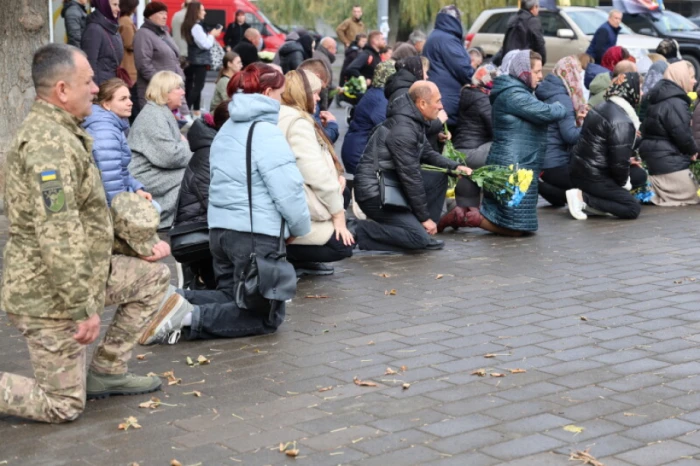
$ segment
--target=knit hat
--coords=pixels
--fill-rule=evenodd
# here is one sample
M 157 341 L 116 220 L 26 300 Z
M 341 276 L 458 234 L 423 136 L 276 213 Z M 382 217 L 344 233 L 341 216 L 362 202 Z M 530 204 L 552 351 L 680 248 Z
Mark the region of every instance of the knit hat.
M 164 11 L 168 11 L 167 5 L 161 2 L 155 1 L 156 2 L 151 2 L 147 4 L 144 10 L 143 14 L 144 18 L 150 18 L 154 14 Z
M 135 193 L 127 192 L 121 192 L 112 199 L 111 210 L 115 236 L 115 248 L 120 253 L 129 255 L 129 248 L 141 256 L 151 256 L 153 248 L 160 240 L 156 232 L 160 221 L 160 216 L 151 202 Z M 128 246 L 127 251 L 116 247 L 117 245 Z

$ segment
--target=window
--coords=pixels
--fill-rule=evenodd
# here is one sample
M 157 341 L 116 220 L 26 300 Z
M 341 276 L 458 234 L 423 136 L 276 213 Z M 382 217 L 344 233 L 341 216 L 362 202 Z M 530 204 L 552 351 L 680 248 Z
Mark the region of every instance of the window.
M 564 19 L 557 13 L 545 11 L 541 11 L 539 15 L 541 21 L 544 37 L 556 37 L 558 29 L 571 29 Z
M 655 32 L 655 29 L 649 20 L 643 15 L 624 15 L 623 20 L 624 23 L 631 28 L 634 32 L 639 33 L 639 31 L 645 28 Z
M 700 28 L 692 22 L 684 17 L 676 13 L 668 11 L 666 11 L 662 14 L 650 15 L 650 18 L 658 30 L 665 34 L 673 32 L 685 32 L 692 31 L 696 32 L 700 30 Z
M 505 34 L 507 27 L 508 22 L 511 16 L 515 15 L 514 11 L 509 13 L 500 13 L 494 14 L 488 18 L 481 28 L 480 27 L 479 33 L 500 34 Z
M 608 17 L 607 13 L 601 10 L 590 8 L 583 10 L 566 10 L 565 13 L 581 30 L 584 35 L 593 36 L 598 28 L 607 21 Z M 622 24 L 620 34 L 630 34 L 633 32 L 627 27 Z M 624 20 L 625 24 L 628 20 Z
M 263 27 L 263 25 L 255 15 L 251 13 L 246 13 L 245 16 L 245 22 L 262 33 Z

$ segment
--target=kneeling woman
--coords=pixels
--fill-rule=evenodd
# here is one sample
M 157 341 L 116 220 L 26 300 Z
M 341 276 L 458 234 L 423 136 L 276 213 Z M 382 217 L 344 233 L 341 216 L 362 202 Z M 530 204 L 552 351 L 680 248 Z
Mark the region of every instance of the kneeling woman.
M 346 180 L 343 175 L 343 169 L 334 152 L 333 147 L 322 129 L 313 119 L 313 114 L 322 86 L 321 80 L 315 75 L 307 71 L 289 71 L 286 76 L 286 85 L 281 97 L 282 104 L 278 126 L 283 133 L 296 158 L 296 164 L 304 179 L 306 198 L 312 222 L 311 232 L 303 237 L 294 238 L 288 247 L 288 260 L 294 264 L 297 271 L 301 269 L 317 271 L 319 267 L 308 267 L 312 264 L 334 262 L 350 257 L 354 246 L 354 240 L 346 225 L 343 192 Z
M 579 220 L 585 220 L 588 215 L 609 215 L 624 219 L 637 219 L 641 210 L 639 202 L 625 187 L 631 188 L 630 177 L 630 170 L 639 122 L 635 110 L 640 98 L 640 78 L 638 73 L 626 73 L 615 77 L 606 94 L 606 101 L 590 110 L 584 122 L 579 140 L 573 150 L 570 165 L 570 178 L 573 186 L 577 188 L 566 192 L 568 208 L 572 216 Z
M 209 193 L 208 221 L 210 229 L 210 248 L 213 256 L 217 287 L 216 291 L 172 290 L 140 340 L 141 344 L 176 343 L 183 331 L 187 339 L 206 339 L 218 337 L 239 337 L 274 333 L 285 318 L 285 303 L 278 303 L 258 309 L 240 309 L 235 303 L 234 290 L 252 254 L 251 233 L 255 236 L 255 252 L 260 258 L 278 252 L 281 221 L 286 221 L 284 237 L 302 237 L 311 231 L 310 217 L 304 194 L 304 181 L 297 167 L 294 155 L 277 125 L 281 98 L 285 82 L 281 73 L 267 64 L 253 63 L 233 77 L 227 88 L 233 97 L 229 108 L 230 118 L 217 133 L 210 151 L 211 182 Z M 246 149 L 249 132 L 253 123 L 258 123 L 254 129 L 251 145 L 252 228 L 250 215 L 246 163 Z
M 700 203 L 700 199 L 697 194 L 698 186 L 689 169 L 690 163 L 697 158 L 698 147 L 689 128 L 691 120 L 689 111 L 690 99 L 687 93 L 692 91 L 696 83 L 694 67 L 687 60 L 670 64 L 664 74 L 664 78 L 657 83 L 648 96 L 649 105 L 646 117 L 641 127 L 643 139 L 639 149 L 640 156 L 646 163 L 651 184 L 655 195 L 651 199 L 651 203 L 662 206 L 680 206 Z

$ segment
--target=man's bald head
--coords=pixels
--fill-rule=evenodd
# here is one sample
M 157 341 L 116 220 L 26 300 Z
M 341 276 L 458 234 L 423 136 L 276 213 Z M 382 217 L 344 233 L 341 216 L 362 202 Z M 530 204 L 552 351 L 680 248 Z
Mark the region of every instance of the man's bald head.
M 256 29 L 251 27 L 246 30 L 244 34 L 245 38 L 252 43 L 257 46 L 258 42 L 261 38 L 261 36 L 260 32 Z
M 409 96 L 418 109 L 426 120 L 433 120 L 437 118 L 438 114 L 443 108 L 441 100 L 441 96 L 438 88 L 434 83 L 423 80 L 415 82 L 409 89 Z
M 637 72 L 638 70 L 635 62 L 627 60 L 622 60 L 616 64 L 613 70 L 613 77 L 617 77 L 618 75 L 630 72 Z
M 320 45 L 322 46 L 329 52 L 334 56 L 337 52 L 337 43 L 333 38 L 329 37 L 325 37 L 321 40 Z

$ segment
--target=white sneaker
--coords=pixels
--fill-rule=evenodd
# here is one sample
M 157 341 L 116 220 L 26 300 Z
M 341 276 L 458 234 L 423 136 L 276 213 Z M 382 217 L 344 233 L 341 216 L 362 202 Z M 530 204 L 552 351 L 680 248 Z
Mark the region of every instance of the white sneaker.
M 587 220 L 587 215 L 582 211 L 585 207 L 585 203 L 581 200 L 579 196 L 581 191 L 577 189 L 566 190 L 566 195 L 568 208 L 570 213 L 572 217 L 578 220 Z
M 175 344 L 179 339 L 183 325 L 182 321 L 186 315 L 194 310 L 194 307 L 179 294 L 172 294 L 163 304 L 143 333 L 139 340 L 139 345 L 164 344 L 162 343 Z

